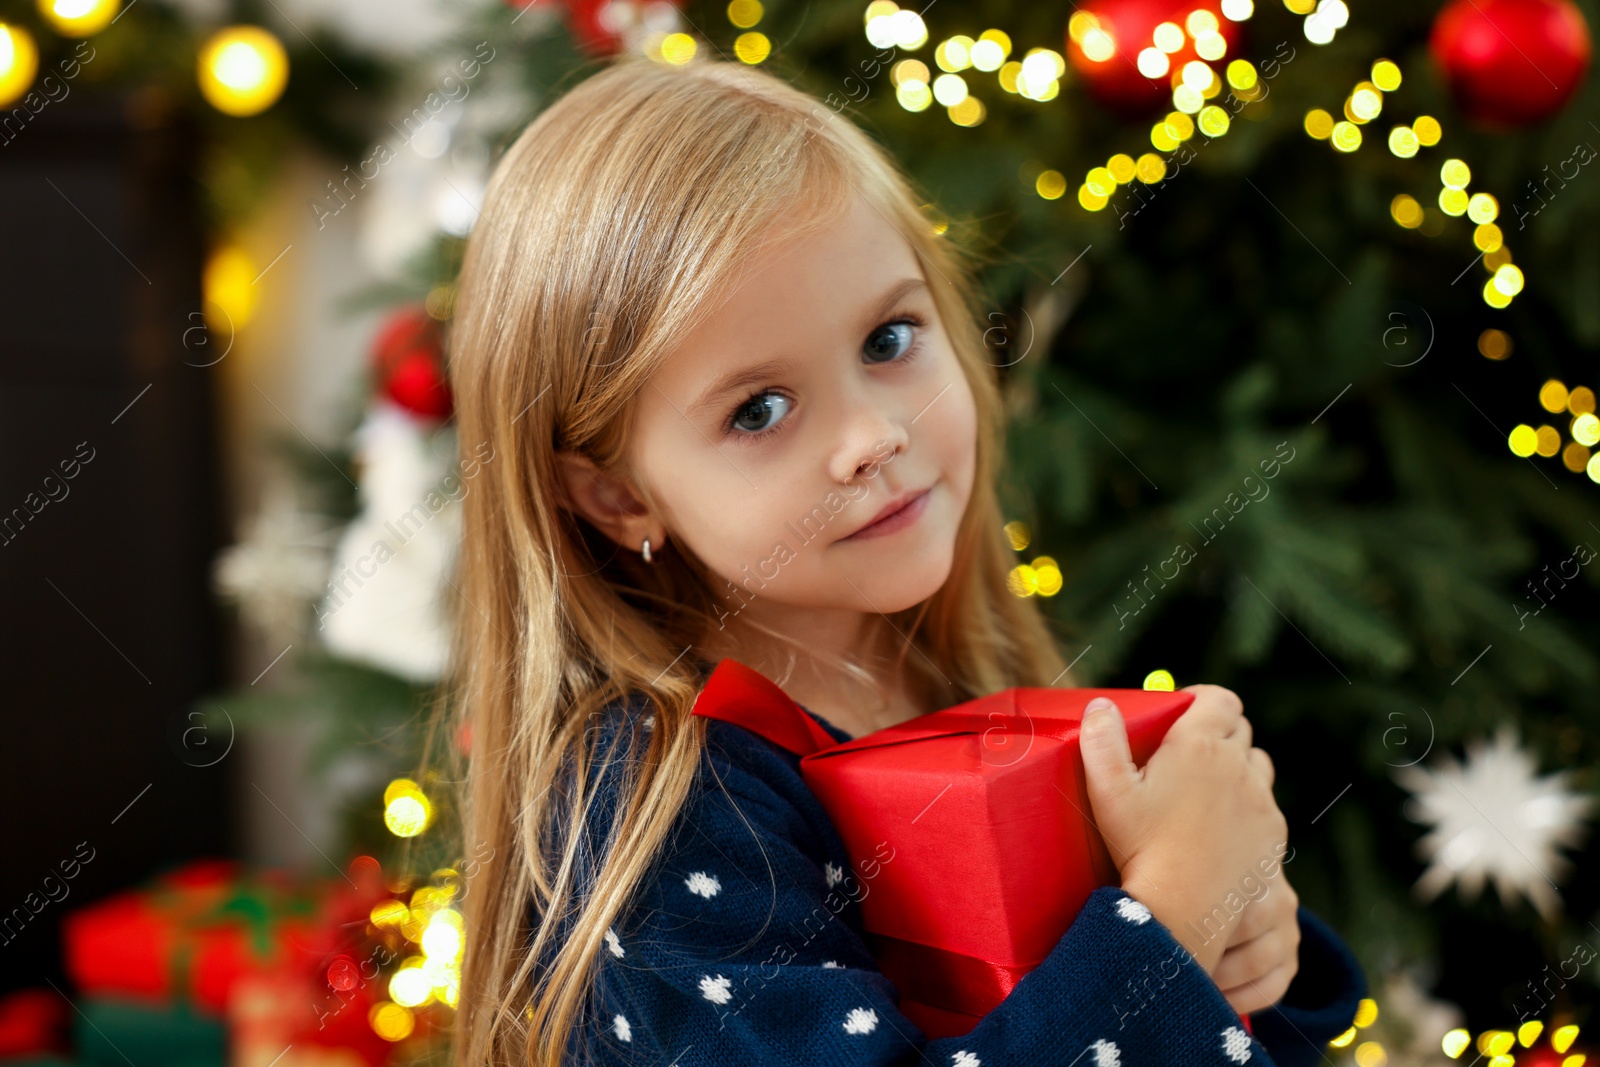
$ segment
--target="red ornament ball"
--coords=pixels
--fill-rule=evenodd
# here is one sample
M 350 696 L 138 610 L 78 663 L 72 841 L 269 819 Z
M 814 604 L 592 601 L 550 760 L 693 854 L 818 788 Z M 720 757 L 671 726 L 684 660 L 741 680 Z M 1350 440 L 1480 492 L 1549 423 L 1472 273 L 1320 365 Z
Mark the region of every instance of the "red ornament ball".
M 1241 25 L 1223 16 L 1220 0 L 1088 0 L 1077 7 L 1068 23 L 1065 54 L 1093 95 L 1111 110 L 1130 116 L 1170 107 L 1176 77 L 1186 63 L 1203 57 L 1196 51 L 1197 36 L 1190 32 L 1192 16 L 1203 12 L 1202 24 L 1212 23 L 1226 45 L 1226 57 L 1234 57 L 1243 35 Z M 1153 78 L 1140 71 L 1139 55 L 1144 49 L 1157 47 L 1156 30 L 1164 23 L 1171 23 L 1181 31 L 1181 47 L 1172 52 L 1157 48 L 1166 59 L 1166 70 Z
M 1459 109 L 1471 119 L 1491 128 L 1511 129 L 1536 123 L 1556 113 L 1575 93 L 1586 74 L 1591 54 L 1591 39 L 1585 19 L 1572 0 L 1452 0 L 1437 15 L 1430 39 L 1431 52 L 1445 74 Z
M 373 366 L 381 392 L 399 406 L 420 417 L 443 420 L 451 414 L 453 406 L 445 375 L 439 323 L 421 307 L 408 307 L 396 312 L 385 325 L 375 340 L 373 350 Z

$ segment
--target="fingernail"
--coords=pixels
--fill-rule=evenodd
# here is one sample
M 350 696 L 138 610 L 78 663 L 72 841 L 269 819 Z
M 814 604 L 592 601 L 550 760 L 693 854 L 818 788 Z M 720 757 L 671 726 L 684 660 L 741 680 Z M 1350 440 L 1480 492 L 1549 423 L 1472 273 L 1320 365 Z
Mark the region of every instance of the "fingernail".
M 1113 701 L 1108 698 L 1102 696 L 1091 699 L 1085 707 L 1085 715 L 1100 711 L 1110 710 L 1115 707 Z

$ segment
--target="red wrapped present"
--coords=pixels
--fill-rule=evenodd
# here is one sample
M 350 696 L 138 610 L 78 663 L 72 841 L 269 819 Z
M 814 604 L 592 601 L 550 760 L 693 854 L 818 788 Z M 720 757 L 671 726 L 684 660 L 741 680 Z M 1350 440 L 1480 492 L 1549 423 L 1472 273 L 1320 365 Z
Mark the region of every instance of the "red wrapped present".
M 17 990 L 0 998 L 0 1058 L 65 1051 L 68 1046 L 66 1035 L 71 1007 L 57 991 L 41 987 Z
M 341 892 L 322 883 L 296 881 L 279 871 L 245 873 L 232 861 L 202 859 L 159 877 L 149 886 L 115 895 L 70 913 L 63 921 L 65 969 L 81 991 L 89 995 L 119 997 L 166 1005 L 182 1001 L 209 1015 L 223 1015 L 231 988 L 245 973 L 288 965 L 312 972 L 343 936 L 336 919 L 355 892 Z
M 877 963 L 901 993 L 900 1010 L 932 1037 L 964 1035 L 1050 953 L 1096 887 L 1121 883 L 1117 868 L 1094 824 L 1077 740 L 1084 707 L 1095 696 L 1111 697 L 1122 711 L 1135 763 L 1144 764 L 1171 725 L 1194 700 L 1191 693 L 1114 689 L 1013 688 L 922 716 L 839 744 L 776 684 L 743 664 L 726 658 L 712 671 L 693 713 L 736 723 L 801 756 L 800 771 L 839 831 L 853 864 L 871 883 L 861 900 L 863 926 Z

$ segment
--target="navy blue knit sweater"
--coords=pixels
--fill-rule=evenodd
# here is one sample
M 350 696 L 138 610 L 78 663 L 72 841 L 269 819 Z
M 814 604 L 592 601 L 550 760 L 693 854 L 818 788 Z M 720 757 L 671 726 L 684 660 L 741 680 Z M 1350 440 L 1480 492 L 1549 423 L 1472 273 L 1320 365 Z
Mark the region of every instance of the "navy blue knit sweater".
M 1139 1067 L 1144 1065 L 1302 1067 L 1323 1063 L 1323 1045 L 1349 1027 L 1367 982 L 1352 955 L 1331 928 L 1301 906 L 1299 971 L 1280 1004 L 1251 1015 L 1254 1036 L 1246 1032 L 1220 990 L 1146 907 L 1116 886 L 1098 888 L 1044 962 L 1024 977 L 1005 1000 L 963 1037 L 930 1039 L 897 1009 L 897 990 L 877 969 L 863 938 L 859 901 L 870 889 L 870 871 L 854 871 L 834 825 L 799 773 L 798 757 L 735 724 L 710 719 L 699 778 L 666 850 L 606 936 L 587 1017 L 574 1031 L 568 1058 L 580 1063 L 710 1065 L 790 1064 Z M 599 752 L 618 742 L 612 760 L 634 759 L 652 725 L 646 701 L 638 694 L 598 715 Z M 595 804 L 585 822 L 594 854 L 603 852 L 615 811 L 617 763 L 600 770 Z M 850 736 L 812 714 L 840 742 Z

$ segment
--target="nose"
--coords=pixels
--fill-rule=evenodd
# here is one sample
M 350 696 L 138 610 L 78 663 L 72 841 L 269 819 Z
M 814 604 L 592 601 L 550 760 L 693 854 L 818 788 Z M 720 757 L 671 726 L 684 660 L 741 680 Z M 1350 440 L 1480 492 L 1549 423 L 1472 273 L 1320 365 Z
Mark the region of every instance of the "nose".
M 884 404 L 882 397 L 867 391 L 849 400 L 847 409 L 840 413 L 838 437 L 828 462 L 830 477 L 842 484 L 868 475 L 877 467 L 903 452 L 909 443 L 909 431 L 906 423 L 893 408 Z

